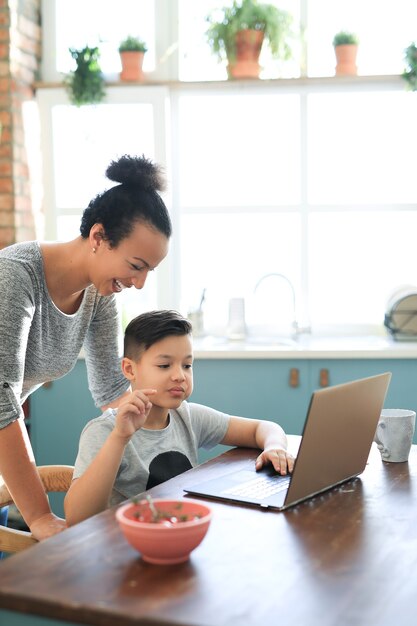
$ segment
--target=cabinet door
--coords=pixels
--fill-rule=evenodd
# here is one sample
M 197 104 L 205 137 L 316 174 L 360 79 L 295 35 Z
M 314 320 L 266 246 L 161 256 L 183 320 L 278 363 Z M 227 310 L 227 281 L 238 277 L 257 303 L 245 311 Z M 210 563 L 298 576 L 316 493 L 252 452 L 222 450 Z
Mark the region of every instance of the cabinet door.
M 314 391 L 324 386 L 331 386 L 382 373 L 392 371 L 391 366 L 392 360 L 388 361 L 377 359 L 363 359 L 359 360 L 343 359 L 331 359 L 327 360 L 310 360 L 310 377 L 311 391 Z
M 82 429 L 87 422 L 102 412 L 95 406 L 88 388 L 85 360 L 79 360 L 74 369 L 65 376 L 37 390 L 31 397 L 30 407 L 31 417 L 31 439 L 37 465 L 62 463 L 73 465 L 78 451 L 78 442 Z
M 298 360 L 263 360 L 199 359 L 194 362 L 194 390 L 190 401 L 206 405 L 233 415 L 274 421 L 279 423 L 288 434 L 301 434 L 308 405 L 310 393 L 309 370 L 306 362 Z M 200 460 L 211 458 L 224 450 L 225 446 L 218 446 L 208 451 L 201 451 Z
M 74 465 L 78 449 L 79 437 L 84 426 L 88 421 L 101 413 L 94 404 L 88 387 L 85 360 L 78 360 L 74 369 L 62 378 L 40 388 L 31 396 L 30 407 L 31 430 L 30 435 L 37 465 L 62 464 Z M 49 497 L 52 510 L 62 518 L 64 514 L 63 507 L 64 493 L 52 493 Z
M 320 388 L 320 383 L 325 377 L 322 370 L 328 370 L 328 384 L 334 385 L 386 372 L 392 372 L 392 377 L 384 405 L 385 408 L 396 408 L 411 409 L 417 412 L 417 361 L 413 359 L 358 359 L 353 360 L 326 360 L 310 361 L 310 375 L 311 391 Z M 417 430 L 414 435 L 414 443 L 417 443 Z

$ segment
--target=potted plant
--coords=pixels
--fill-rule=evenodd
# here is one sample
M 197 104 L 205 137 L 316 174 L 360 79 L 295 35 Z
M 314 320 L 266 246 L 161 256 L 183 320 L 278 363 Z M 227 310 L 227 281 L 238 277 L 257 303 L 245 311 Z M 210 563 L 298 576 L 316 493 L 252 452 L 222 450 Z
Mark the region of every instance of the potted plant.
M 144 55 L 147 50 L 147 46 L 145 42 L 137 37 L 135 37 L 130 35 L 119 44 L 119 51 L 122 67 L 122 71 L 120 75 L 121 80 L 128 81 L 143 81 L 144 77 L 142 68 Z
M 357 75 L 357 67 L 356 62 L 359 40 L 356 34 L 346 31 L 340 31 L 333 37 L 333 42 L 336 58 L 336 66 L 335 71 L 336 75 Z
M 417 45 L 413 41 L 405 50 L 405 57 L 406 67 L 402 75 L 404 79 L 408 84 L 408 88 L 413 91 L 417 91 Z
M 256 0 L 234 0 L 233 5 L 211 13 L 206 19 L 209 26 L 206 32 L 207 39 L 212 51 L 221 61 L 227 60 L 228 64 L 227 69 L 229 78 L 258 78 L 260 70 L 259 58 L 263 43 L 266 41 L 274 58 L 288 59 L 291 55 L 291 51 L 288 41 L 292 19 L 291 15 L 271 4 L 260 3 Z
M 98 47 L 92 47 L 86 46 L 81 49 L 70 48 L 69 51 L 76 63 L 76 69 L 68 74 L 65 81 L 71 102 L 77 106 L 100 103 L 105 98 L 104 77 L 99 64 L 100 51 Z

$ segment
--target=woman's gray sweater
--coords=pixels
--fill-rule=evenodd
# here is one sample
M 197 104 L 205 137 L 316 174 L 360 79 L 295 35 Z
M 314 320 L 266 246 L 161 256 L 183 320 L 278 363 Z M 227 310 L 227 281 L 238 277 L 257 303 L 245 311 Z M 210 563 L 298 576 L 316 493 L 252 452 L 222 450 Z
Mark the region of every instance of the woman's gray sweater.
M 121 326 L 114 296 L 105 297 L 99 295 L 95 287 L 91 286 L 85 290 L 81 305 L 75 314 L 69 315 L 59 310 L 52 301 L 47 288 L 40 245 L 32 241 L 12 245 L 0 251 L 0 428 L 7 425 L 22 415 L 21 406 L 30 393 L 46 382 L 62 377 L 74 367 L 82 347 L 84 345 L 89 387 L 96 405 L 102 407 L 119 397 L 130 385 L 121 372 L 122 341 Z

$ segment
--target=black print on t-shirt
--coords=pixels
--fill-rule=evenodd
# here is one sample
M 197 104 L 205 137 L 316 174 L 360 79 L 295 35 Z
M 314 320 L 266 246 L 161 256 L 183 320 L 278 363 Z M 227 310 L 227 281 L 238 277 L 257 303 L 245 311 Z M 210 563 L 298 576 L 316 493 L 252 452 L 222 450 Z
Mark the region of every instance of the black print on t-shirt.
M 151 462 L 149 468 L 149 477 L 147 482 L 146 489 L 149 489 L 192 468 L 192 466 L 189 460 L 183 453 L 176 451 L 169 451 L 157 455 Z

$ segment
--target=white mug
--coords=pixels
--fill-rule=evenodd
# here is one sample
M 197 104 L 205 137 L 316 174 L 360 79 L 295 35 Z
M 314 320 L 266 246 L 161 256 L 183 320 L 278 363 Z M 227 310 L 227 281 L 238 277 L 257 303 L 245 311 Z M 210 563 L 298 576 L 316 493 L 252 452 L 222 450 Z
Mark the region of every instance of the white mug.
M 381 413 L 374 439 L 380 452 L 383 461 L 392 462 L 406 462 L 408 458 L 413 440 L 415 426 L 416 414 L 413 410 L 393 409 L 384 409 Z

